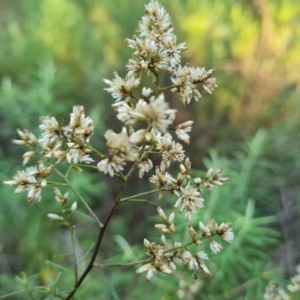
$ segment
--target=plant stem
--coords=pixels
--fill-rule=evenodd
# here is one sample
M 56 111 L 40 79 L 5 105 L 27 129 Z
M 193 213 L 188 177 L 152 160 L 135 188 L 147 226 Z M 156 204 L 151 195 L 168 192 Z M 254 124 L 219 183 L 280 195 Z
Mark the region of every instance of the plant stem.
M 150 190 L 152 191 L 145 192 L 130 196 L 131 197 L 127 197 L 120 200 L 120 203 L 127 201 L 134 198 L 146 195 L 157 192 L 161 191 L 156 189 L 154 190 Z
M 73 138 L 71 138 L 72 141 L 77 144 L 84 148 L 87 148 L 91 150 L 99 156 L 99 157 L 103 158 L 106 156 L 104 155 L 90 145 L 86 143 L 87 144 L 83 144 L 81 143 L 77 140 Z
M 103 226 L 103 225 L 94 213 L 87 203 L 84 199 L 71 184 L 69 180 L 59 171 L 56 169 L 54 169 L 67 183 L 69 187 L 79 198 L 80 199 L 87 209 L 97 222 L 100 228 L 104 227 Z
M 70 300 L 73 296 L 93 267 L 100 247 L 107 227 L 113 215 L 113 214 L 117 207 L 119 203 L 124 189 L 128 181 L 128 179 L 132 174 L 135 169 L 137 162 L 135 162 L 124 178 L 124 179 L 117 196 L 115 202 L 110 211 L 103 225 L 100 229 L 97 241 L 89 263 L 85 270 L 79 279 L 76 283 L 73 289 L 69 295 L 67 296 L 66 300 Z
M 137 202 L 146 203 L 150 205 L 157 206 L 158 206 L 160 205 L 153 202 L 143 199 L 129 199 L 127 200 L 123 201 L 125 200 L 123 200 L 118 203 L 121 204 L 125 202 Z
M 169 89 L 181 87 L 181 85 L 172 85 L 170 86 L 163 87 L 161 88 L 157 88 L 158 93 L 162 92 L 166 90 L 171 90 Z
M 70 172 L 72 168 L 72 165 L 70 165 L 66 173 L 65 177 L 67 178 L 68 177 Z
M 101 223 L 100 229 L 95 247 L 90 260 L 85 270 L 76 283 L 73 289 L 70 293 L 65 300 L 70 300 L 73 296 L 93 267 L 99 250 L 105 233 L 108 225 L 117 207 L 120 202 L 122 194 L 127 183 L 129 178 L 130 178 L 134 171 L 138 163 L 137 159 L 126 175 L 122 179 L 123 182 L 120 188 L 114 204 L 111 209 L 103 225 Z M 144 143 L 144 144 L 139 155 L 139 159 L 142 156 L 146 145 L 146 143 Z M 66 182 L 69 183 L 67 179 L 65 178 Z M 63 176 L 57 169 L 56 171 L 58 172 Z M 150 127 L 148 127 L 148 132 L 150 129 Z M 72 188 L 71 185 L 70 188 Z
M 69 187 L 69 185 L 67 184 L 57 182 L 47 181 L 47 184 L 51 184 L 58 187 Z
M 126 267 L 135 265 L 140 264 L 147 263 L 152 261 L 152 258 L 148 258 L 143 260 L 127 263 L 121 264 L 123 263 L 113 264 L 101 264 L 95 263 L 94 266 L 97 267 L 101 268 L 104 267 Z
M 85 164 L 73 164 L 73 163 L 69 165 L 74 166 L 83 167 L 87 168 L 98 169 L 97 166 Z
M 72 249 L 74 261 L 74 266 L 75 280 L 75 284 L 78 280 L 78 265 L 76 253 L 75 240 L 76 232 L 75 234 L 75 229 L 71 227 L 70 226 L 71 239 L 72 245 Z
M 185 244 L 178 247 L 175 247 L 167 250 L 163 252 L 163 254 L 176 250 L 182 249 L 187 247 L 195 243 L 195 241 L 190 241 L 192 242 L 189 242 Z M 213 236 L 217 235 L 218 234 L 214 234 L 210 236 L 203 236 L 200 238 L 198 239 L 201 240 L 205 239 L 209 239 Z
M 95 259 L 96 259 L 98 251 L 100 247 L 101 243 L 103 239 L 104 234 L 111 218 L 116 208 L 116 204 L 114 204 L 109 213 L 103 225 L 100 229 L 96 245 L 89 263 L 85 270 L 76 283 L 73 289 L 69 295 L 67 296 L 66 300 L 68 300 L 72 299 L 73 296 L 91 270 L 93 268 Z M 123 184 L 122 186 L 121 188 L 123 187 Z M 121 189 L 120 190 L 121 193 Z

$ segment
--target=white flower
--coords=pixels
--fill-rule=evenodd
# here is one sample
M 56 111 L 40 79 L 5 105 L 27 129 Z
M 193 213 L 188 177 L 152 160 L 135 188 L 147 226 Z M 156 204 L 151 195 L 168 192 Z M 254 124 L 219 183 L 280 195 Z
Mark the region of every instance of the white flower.
M 56 187 L 54 188 L 55 194 L 55 199 L 59 204 L 64 205 L 68 200 L 69 192 L 66 192 L 63 196 L 60 190 Z
M 151 264 L 153 263 L 149 263 L 144 265 L 135 271 L 137 272 L 135 273 L 139 274 L 143 272 L 147 271 L 146 280 L 148 280 L 149 281 L 153 275 L 155 275 L 157 273 L 157 269 Z
M 170 109 L 168 103 L 164 99 L 164 95 L 160 94 L 156 100 L 153 96 L 149 103 L 142 99 L 139 100 L 134 111 L 131 112 L 131 115 L 134 119 L 151 124 L 155 132 L 159 132 L 164 133 L 172 122 L 169 118 L 172 115 L 176 113 L 176 109 Z
M 172 148 L 168 151 L 166 150 L 162 152 L 162 161 L 160 167 L 162 171 L 166 170 L 170 165 L 170 162 L 173 161 L 179 161 L 179 162 L 183 161 L 184 157 L 185 157 L 183 148 L 181 144 L 173 142 L 172 144 Z
M 154 175 L 148 180 L 153 183 L 158 187 L 162 188 L 166 186 L 167 185 L 172 184 L 172 177 L 169 173 L 165 172 L 161 172 L 158 167 L 157 169 L 156 167 L 156 175 Z
M 170 215 L 168 219 L 161 207 L 158 207 L 157 210 L 164 223 L 165 224 L 155 224 L 155 226 L 154 227 L 162 231 L 163 233 L 172 234 L 175 232 L 175 226 L 173 222 L 175 217 L 175 216 L 174 212 L 170 214 Z
M 70 209 L 72 210 L 70 211 L 75 211 L 77 208 L 77 202 L 75 201 L 72 205 Z
M 23 163 L 22 164 L 23 166 L 27 164 L 31 157 L 35 155 L 35 152 L 33 151 L 29 151 L 27 152 L 22 155 L 23 159 Z
M 210 247 L 213 253 L 215 253 L 215 254 L 222 251 L 223 249 L 223 247 L 218 243 L 211 239 L 210 242 Z
M 67 143 L 68 149 L 66 153 L 66 158 L 69 163 L 72 163 L 72 160 L 75 164 L 80 163 L 84 163 L 89 164 L 95 161 L 86 153 L 88 153 L 92 150 L 85 148 L 83 148 L 79 145 L 75 143 Z
M 192 255 L 189 251 L 185 251 L 181 256 L 182 260 L 184 263 L 188 263 L 188 268 L 192 270 L 198 271 L 199 269 L 203 270 L 206 275 L 210 275 L 210 273 L 203 261 L 208 259 L 208 257 L 203 251 L 199 252 L 195 255 Z
M 32 185 L 27 188 L 28 192 L 27 197 L 27 201 L 30 202 L 35 201 L 40 202 L 42 198 L 41 196 L 42 188 L 43 186 L 39 184 L 34 184 L 36 185 Z
M 144 71 L 148 69 L 148 65 L 149 63 L 143 59 L 138 59 L 135 55 L 133 59 L 129 59 L 128 64 L 127 62 L 126 66 L 128 70 L 128 74 L 126 74 L 130 77 L 139 75 L 142 71 Z M 127 42 L 129 47 L 132 48 L 136 49 L 136 41 L 128 39 L 124 40 Z M 138 54 L 138 53 L 139 52 L 135 53 Z
M 48 218 L 58 221 L 64 221 L 64 218 L 56 214 L 48 213 L 47 216 Z
M 173 140 L 172 135 L 169 133 L 167 132 L 162 135 L 161 133 L 157 133 L 155 136 L 154 134 L 156 143 L 156 148 L 158 151 L 162 151 L 169 148 L 172 144 Z
M 173 30 L 171 20 L 169 15 L 166 11 L 165 8 L 156 1 L 151 1 L 149 4 L 145 5 L 145 11 L 147 15 L 143 17 L 139 25 L 140 35 L 147 37 L 154 35 L 158 39 L 163 39 L 167 37 Z M 154 26 L 151 24 L 154 23 Z
M 169 253 L 164 254 L 165 240 L 164 236 L 163 238 L 162 236 L 161 243 L 160 245 L 159 245 L 153 242 L 151 242 L 146 239 L 144 239 L 144 245 L 147 249 L 147 255 L 151 258 L 151 262 L 144 265 L 138 269 L 137 268 L 136 273 L 140 274 L 141 273 L 147 271 L 146 279 L 149 280 L 153 275 L 157 273 L 157 271 L 170 275 L 174 272 L 176 268 L 174 263 L 170 257 Z M 174 256 L 174 254 L 171 255 Z
M 211 236 L 211 233 L 209 227 L 204 225 L 200 220 L 199 225 L 199 226 L 203 236 Z
M 84 107 L 82 106 L 75 106 L 73 107 L 73 111 L 70 115 L 70 122 L 69 124 L 70 128 L 74 129 L 81 126 L 81 123 L 84 118 Z
M 133 125 L 136 121 L 131 117 L 131 113 L 133 110 L 133 108 L 128 105 L 126 101 L 121 101 L 112 105 L 112 106 L 117 112 L 117 118 L 122 122 L 128 125 Z
M 141 163 L 140 162 L 138 166 L 139 168 L 139 178 L 142 178 L 144 175 L 144 173 L 148 173 L 150 169 L 154 168 L 153 167 L 153 164 L 151 160 L 148 157 L 145 161 L 144 159 Z
M 190 137 L 188 133 L 188 131 L 189 133 L 192 129 L 191 125 L 195 122 L 193 121 L 187 121 L 183 123 L 178 125 L 176 128 L 176 134 L 178 138 L 182 140 L 186 143 L 189 144 L 190 142 Z
M 142 92 L 143 97 L 148 98 L 149 97 L 152 92 L 153 94 L 153 90 L 150 88 L 143 87 Z
M 145 137 L 148 132 L 146 129 L 141 129 L 131 134 L 129 139 L 130 143 L 134 144 L 138 144 L 142 142 L 143 141 Z
M 60 129 L 59 125 L 57 121 L 54 117 L 50 117 L 46 116 L 47 117 L 41 117 L 40 120 L 42 124 L 39 127 L 43 132 L 41 137 L 39 138 L 38 142 L 43 146 L 49 146 L 47 145 L 52 144 L 56 141 L 60 134 Z
M 97 165 L 98 170 L 102 172 L 104 172 L 104 174 L 108 174 L 107 173 L 112 177 L 113 177 L 115 172 L 119 172 L 125 169 L 122 167 L 126 164 L 125 161 L 125 159 L 117 156 L 113 156 L 111 159 L 105 158 L 107 159 L 102 159 Z
M 185 187 L 181 187 L 180 189 L 182 193 L 182 195 L 177 201 L 174 206 L 176 208 L 180 206 L 181 206 L 180 212 L 181 211 L 185 211 L 185 216 L 188 221 L 190 221 L 193 213 L 194 213 L 196 209 L 203 209 L 204 207 L 203 202 L 204 204 L 204 199 L 200 198 L 200 193 L 196 188 L 192 188 L 189 184 Z
M 208 260 L 209 259 L 207 254 L 205 252 L 201 251 L 197 253 L 196 254 L 197 258 L 202 261 L 204 260 Z
M 112 94 L 112 97 L 116 99 L 116 101 L 117 101 L 121 100 L 124 95 L 131 95 L 132 91 L 136 89 L 140 83 L 140 79 L 136 79 L 136 78 L 132 76 L 128 76 L 123 79 L 115 72 L 114 74 L 115 78 L 112 80 L 105 79 L 103 80 L 106 84 L 110 85 L 110 88 L 107 88 L 103 90 Z
M 38 142 L 34 134 L 28 131 L 29 130 L 24 130 L 24 132 L 23 132 L 19 129 L 17 129 L 17 131 L 22 140 L 15 140 L 15 138 L 12 142 L 16 144 L 29 146 L 30 147 L 34 147 L 37 143 Z
M 229 229 L 221 233 L 218 233 L 224 241 L 229 242 L 227 243 L 231 243 L 233 241 L 234 237 L 234 233 L 232 232 L 232 228 Z

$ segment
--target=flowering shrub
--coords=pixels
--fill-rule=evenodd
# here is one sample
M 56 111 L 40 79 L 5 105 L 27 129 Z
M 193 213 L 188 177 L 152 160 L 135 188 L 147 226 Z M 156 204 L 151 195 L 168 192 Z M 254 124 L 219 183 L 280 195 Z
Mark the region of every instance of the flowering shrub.
M 157 206 L 157 210 L 162 222 L 154 225 L 161 233 L 160 242 L 155 242 L 144 239 L 147 258 L 133 264 L 143 264 L 135 272 L 139 274 L 145 272 L 147 281 L 160 273 L 171 275 L 175 273 L 178 265 L 187 265 L 197 279 L 199 271 L 207 275 L 211 275 L 206 262 L 210 257 L 201 249 L 202 243 L 208 242 L 213 253 L 221 252 L 223 248 L 215 239 L 219 237 L 230 244 L 234 238 L 230 222 L 219 223 L 213 218 L 204 225 L 199 218 L 199 210 L 205 209 L 202 188 L 210 189 L 223 185 L 228 179 L 221 176 L 222 168 L 215 170 L 211 167 L 203 178 L 190 176 L 191 162 L 186 155 L 182 142 L 189 145 L 193 121 L 188 120 L 180 124 L 176 123 L 176 111 L 166 99 L 167 93 L 176 94 L 184 107 L 193 100 L 198 101 L 204 92 L 211 93 L 217 86 L 216 80 L 213 76 L 214 70 L 209 70 L 181 65 L 181 53 L 187 49 L 185 43 L 177 44 L 170 17 L 164 8 L 156 1 L 152 1 L 144 7 L 146 14 L 138 25 L 138 35 L 126 40 L 127 46 L 133 50 L 133 55 L 126 65 L 128 72 L 124 79 L 115 72 L 113 80 L 103 79 L 108 86 L 105 90 L 116 100 L 112 106 L 117 114 L 117 119 L 123 123 L 123 128 L 119 133 L 109 129 L 104 135 L 107 147 L 107 153 L 101 153 L 90 144 L 94 129 L 93 120 L 85 114 L 84 106 L 74 106 L 69 123 L 60 122 L 54 117 L 45 116 L 40 118 L 41 137 L 37 138 L 27 130 L 17 130 L 21 139 L 12 142 L 25 146 L 31 149 L 23 154 L 23 165 L 27 164 L 33 157 L 39 157 L 38 166 L 29 167 L 17 173 L 12 180 L 3 183 L 16 188 L 15 193 L 27 192 L 27 201 L 36 203 L 41 201 L 43 188 L 50 185 L 54 186 L 54 197 L 64 209 L 60 215 L 49 213 L 48 217 L 67 226 L 73 235 L 77 233 L 68 216 L 77 210 L 86 209 L 99 225 L 99 234 L 89 262 L 81 275 L 76 277 L 75 286 L 70 288 L 66 296 L 58 293 L 62 299 L 71 299 L 93 267 L 103 267 L 96 260 L 105 233 L 112 217 L 118 206 L 127 202 L 138 201 Z M 68 179 L 70 172 L 83 169 L 92 166 L 105 174 L 118 177 L 120 181 L 119 192 L 104 222 L 99 219 Z M 124 191 L 130 189 L 127 185 L 129 179 L 137 171 L 140 180 L 148 180 L 156 189 L 123 198 Z M 165 193 L 176 197 L 172 212 L 168 215 L 163 211 L 171 208 L 164 207 L 164 201 L 158 203 L 139 198 L 155 192 L 161 200 Z M 176 232 L 176 215 L 180 212 L 184 213 L 187 228 L 190 237 L 189 242 L 183 243 L 183 237 Z M 68 204 L 68 192 L 63 194 L 58 187 L 66 187 L 76 195 L 84 207 L 76 203 Z M 170 85 L 161 87 L 162 77 L 169 76 Z M 150 86 L 143 84 L 145 76 L 150 76 L 153 82 Z M 173 164 L 178 166 L 178 173 L 171 174 L 169 169 Z M 58 174 L 63 182 L 51 181 L 52 174 Z M 196 230 L 189 222 L 193 219 L 198 221 L 200 227 Z M 60 168 L 62 164 L 70 166 L 67 173 L 63 174 Z M 79 269 L 75 258 L 74 266 L 76 275 Z M 198 251 L 193 250 L 192 245 L 197 245 Z

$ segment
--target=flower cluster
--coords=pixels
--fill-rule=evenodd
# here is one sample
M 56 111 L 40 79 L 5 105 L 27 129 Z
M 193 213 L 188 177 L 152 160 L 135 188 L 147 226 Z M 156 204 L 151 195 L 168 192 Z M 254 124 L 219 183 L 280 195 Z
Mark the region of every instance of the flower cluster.
M 153 242 L 151 242 L 144 238 L 144 245 L 147 250 L 146 254 L 151 258 L 151 262 L 147 263 L 135 271 L 138 274 L 147 271 L 146 279 L 148 280 L 159 271 L 160 272 L 170 275 L 173 274 L 176 269 L 176 265 L 174 262 L 177 258 L 176 252 L 170 253 L 165 253 L 165 238 L 163 235 L 161 238 L 161 243 L 157 244 Z M 179 243 L 175 243 L 178 248 L 181 244 Z
M 122 179 L 122 185 L 107 222 L 119 204 L 135 197 L 122 198 L 122 194 L 130 176 L 136 171 L 141 179 L 146 173 L 152 172 L 148 179 L 150 183 L 155 185 L 159 200 L 166 193 L 176 197 L 172 207 L 182 212 L 187 222 L 198 216 L 199 210 L 203 210 L 205 201 L 202 195 L 202 188 L 211 189 L 215 186 L 222 186 L 229 179 L 221 176 L 222 168 L 215 170 L 211 167 L 203 178 L 192 176 L 192 165 L 182 143 L 189 144 L 193 121 L 189 120 L 179 124 L 176 120 L 176 111 L 166 99 L 165 92 L 176 93 L 184 107 L 193 99 L 197 101 L 201 98 L 201 91 L 211 93 L 217 85 L 216 79 L 212 77 L 214 70 L 197 67 L 181 66 L 181 53 L 187 49 L 185 43 L 177 44 L 177 40 L 169 14 L 157 1 L 152 1 L 144 7 L 146 14 L 139 24 L 138 35 L 126 40 L 128 47 L 132 49 L 133 53 L 126 66 L 128 71 L 123 79 L 115 72 L 113 80 L 103 79 L 109 87 L 105 89 L 116 100 L 112 106 L 123 126 L 122 132 L 117 133 L 110 129 L 104 133 L 107 149 L 106 153 L 101 153 L 89 144 L 94 131 L 93 119 L 86 117 L 83 106 L 74 106 L 68 125 L 61 124 L 53 117 L 40 117 L 40 125 L 41 135 L 38 139 L 27 130 L 17 130 L 22 140 L 13 140 L 18 144 L 32 148 L 22 156 L 24 165 L 36 154 L 41 154 L 44 161 L 50 161 L 50 166 L 46 168 L 41 160 L 38 167 L 31 167 L 17 173 L 12 181 L 5 181 L 4 184 L 17 187 L 16 192 L 28 191 L 28 201 L 40 201 L 42 188 L 48 184 L 61 185 L 46 180 L 54 170 L 65 179 L 65 186 L 70 187 L 85 205 L 103 230 L 106 230 L 100 222 L 84 200 L 69 183 L 67 176 L 62 175 L 57 168 L 60 163 L 70 164 L 70 168 L 79 168 L 95 162 L 89 154 L 94 153 L 100 160 L 94 168 L 112 177 L 117 176 Z M 202 247 L 202 240 L 209 240 L 211 249 L 214 254 L 219 252 L 224 248 L 212 238 L 218 236 L 228 243 L 232 242 L 234 238 L 230 222 L 218 224 L 213 218 L 205 225 L 199 221 L 199 235 L 190 223 L 186 225 L 190 240 L 184 244 L 182 236 L 176 243 L 175 211 L 167 217 L 160 205 L 158 211 L 162 223 L 155 224 L 155 228 L 167 235 L 170 241 L 162 234 L 159 245 L 144 238 L 144 244 L 148 258 L 147 263 L 138 269 L 137 273 L 147 272 L 146 280 L 159 272 L 170 275 L 174 274 L 177 264 L 185 265 L 197 275 L 198 271 L 202 271 L 207 275 L 211 275 L 205 263 L 210 258 L 202 249 L 195 251 L 188 247 Z M 68 200 L 68 191 L 64 194 L 55 187 L 55 198 L 62 207 Z M 152 86 L 142 86 L 143 72 L 154 80 Z M 168 73 L 171 86 L 160 86 L 162 73 Z M 102 240 L 98 241 L 89 266 L 93 264 Z M 49 218 L 63 222 L 64 218 L 55 214 L 48 214 Z M 78 203 L 74 202 L 69 211 L 75 211 Z M 177 174 L 170 171 L 173 164 L 177 167 Z M 131 164 L 131 169 L 126 173 L 127 164 Z M 40 152 L 36 151 L 37 146 L 42 147 Z M 87 275 L 89 268 L 83 275 Z
M 211 93 L 216 86 L 216 79 L 211 77 L 213 70 L 206 71 L 202 68 L 195 68 L 187 66 L 181 66 L 181 52 L 187 49 L 185 43 L 177 44 L 170 17 L 164 8 L 156 1 L 152 1 L 144 7 L 146 14 L 139 23 L 138 34 L 131 39 L 126 39 L 127 44 L 134 52 L 127 65 L 128 72 L 123 80 L 116 72 L 113 80 L 103 79 L 110 86 L 104 90 L 110 93 L 116 102 L 113 106 L 117 114 L 117 118 L 126 126 L 130 126 L 128 142 L 123 144 L 130 148 L 130 143 L 140 151 L 145 150 L 138 158 L 139 177 L 142 177 L 153 168 L 153 162 L 149 154 L 157 153 L 162 157 L 159 165 L 155 166 L 156 174 L 150 177 L 150 182 L 154 183 L 159 190 L 160 198 L 167 190 L 179 197 L 174 206 L 184 212 L 187 220 L 191 220 L 193 213 L 204 208 L 204 200 L 201 196 L 200 184 L 209 189 L 215 185 L 223 185 L 227 178 L 219 178 L 222 168 L 213 173 L 213 169 L 209 170 L 204 180 L 195 179 L 193 184 L 189 173 L 191 166 L 189 159 L 185 155 L 183 145 L 174 139 L 170 132 L 171 127 L 175 120 L 176 110 L 171 109 L 162 91 L 168 90 L 178 94 L 180 100 L 184 105 L 189 104 L 192 98 L 198 100 L 201 96 L 198 88 L 200 84 L 205 91 Z M 98 165 L 98 169 L 113 176 L 115 172 L 123 171 L 125 160 L 129 161 L 132 159 L 126 158 L 119 149 L 102 160 Z M 175 126 L 175 133 L 178 139 L 188 144 L 190 140 L 189 133 L 192 129 L 193 120 L 189 120 Z M 141 78 L 144 72 L 153 77 L 155 88 L 142 87 L 142 94 L 138 96 L 138 89 L 142 82 Z M 161 70 L 169 73 L 172 85 L 168 87 L 160 87 L 157 80 Z M 175 178 L 170 175 L 167 170 L 173 162 L 179 162 L 181 171 Z M 139 126 L 135 132 L 134 126 Z M 110 153 L 112 148 L 108 145 Z M 137 147 L 141 142 L 142 146 Z
M 297 270 L 297 274 L 293 277 L 291 279 L 291 285 L 290 283 L 287 287 L 289 291 L 294 293 L 295 292 L 299 292 L 300 290 L 300 265 L 299 265 L 296 270 Z
M 45 167 L 41 161 L 37 167 L 29 167 L 24 170 L 20 171 L 19 170 L 12 180 L 8 181 L 4 181 L 5 185 L 13 186 L 17 187 L 14 193 L 19 193 L 27 190 L 27 199 L 29 202 L 34 201 L 41 201 L 41 194 L 42 188 L 46 186 L 47 182 L 46 178 L 50 175 L 54 166 Z
M 282 288 L 278 286 L 277 286 L 270 282 L 266 288 L 264 295 L 264 300 L 290 300 L 291 298 L 287 292 Z M 294 294 L 295 296 L 299 295 L 300 287 L 300 265 L 296 268 L 297 274 L 290 279 L 292 283 L 287 285 L 287 289 L 292 297 Z
M 122 132 L 118 134 L 109 129 L 105 134 L 105 137 L 107 141 L 107 145 L 109 152 L 109 156 L 101 160 L 97 165 L 98 169 L 106 174 L 107 172 L 110 176 L 114 176 L 114 172 L 119 172 L 123 170 L 123 167 L 126 163 L 126 161 L 134 161 L 138 155 L 137 151 L 130 142 L 129 137 L 127 133 L 125 127 Z
M 178 264 L 187 264 L 189 269 L 194 271 L 194 276 L 196 279 L 199 269 L 207 275 L 211 274 L 204 262 L 209 259 L 208 255 L 203 251 L 199 251 L 193 254 L 193 251 L 188 250 L 188 246 L 194 244 L 201 248 L 202 244 L 201 240 L 209 237 L 210 243 L 210 247 L 213 253 L 217 253 L 223 250 L 223 247 L 211 238 L 218 235 L 225 241 L 229 243 L 233 242 L 234 236 L 231 226 L 231 223 L 223 223 L 218 226 L 215 220 L 211 219 L 206 226 L 200 221 L 199 223 L 199 227 L 201 235 L 197 234 L 192 225 L 188 224 L 188 230 L 192 241 L 184 245 L 180 242 L 174 242 L 175 225 L 174 224 L 175 215 L 173 211 L 168 218 L 160 206 L 157 208 L 158 212 L 164 224 L 155 224 L 155 228 L 173 237 L 170 244 L 167 243 L 166 237 L 162 234 L 160 246 L 145 239 L 144 244 L 147 250 L 147 255 L 150 256 L 150 261 L 141 267 L 136 271 L 138 274 L 147 271 L 146 279 L 148 280 L 158 272 L 164 273 L 170 275 L 174 273 Z
M 47 179 L 51 174 L 55 166 L 65 161 L 71 164 L 84 163 L 89 164 L 94 161 L 90 156 L 89 142 L 94 130 L 93 122 L 91 118 L 85 116 L 85 112 L 83 106 L 74 106 L 73 111 L 70 115 L 70 123 L 66 126 L 61 126 L 55 117 L 44 116 L 40 118 L 41 123 L 39 127 L 41 131 L 41 136 L 37 139 L 34 134 L 26 130 L 22 131 L 18 129 L 17 131 L 22 140 L 13 140 L 13 143 L 26 146 L 32 149 L 23 154 L 23 165 L 27 164 L 34 155 L 41 154 L 43 159 L 46 161 L 53 159 L 57 159 L 49 167 L 45 167 L 42 161 L 39 161 L 39 165 L 27 168 L 22 171 L 18 171 L 13 180 L 3 182 L 6 185 L 18 187 L 15 191 L 17 193 L 28 191 L 27 201 L 40 201 L 42 197 L 41 193 L 43 187 L 47 186 Z M 37 147 L 41 147 L 41 152 Z
M 290 300 L 290 298 L 286 292 L 281 288 L 277 286 L 273 285 L 275 284 L 270 283 L 266 288 L 264 295 L 264 300 Z
M 198 281 L 193 280 L 193 282 L 187 282 L 183 279 L 180 279 L 179 284 L 179 290 L 177 291 L 177 295 L 179 299 L 185 299 L 183 300 L 189 299 L 191 300 L 196 298 L 196 296 L 198 293 L 201 287 L 201 283 L 198 279 Z

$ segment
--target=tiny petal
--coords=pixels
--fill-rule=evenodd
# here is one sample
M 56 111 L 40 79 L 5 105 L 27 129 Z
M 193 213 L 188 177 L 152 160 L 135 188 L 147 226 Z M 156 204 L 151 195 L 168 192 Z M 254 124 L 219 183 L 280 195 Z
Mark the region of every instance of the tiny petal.
M 71 207 L 71 210 L 74 211 L 77 209 L 77 202 L 74 202 Z
M 54 214 L 48 213 L 47 216 L 48 218 L 59 221 L 64 221 L 64 218 L 56 214 Z

